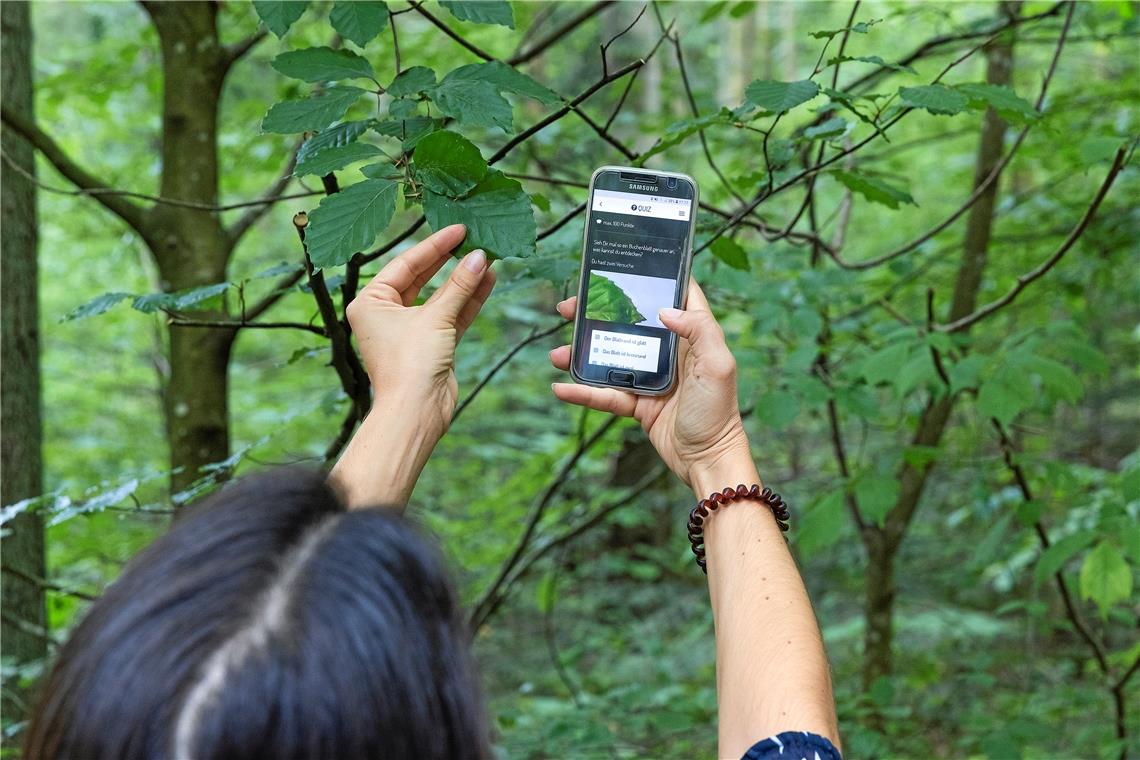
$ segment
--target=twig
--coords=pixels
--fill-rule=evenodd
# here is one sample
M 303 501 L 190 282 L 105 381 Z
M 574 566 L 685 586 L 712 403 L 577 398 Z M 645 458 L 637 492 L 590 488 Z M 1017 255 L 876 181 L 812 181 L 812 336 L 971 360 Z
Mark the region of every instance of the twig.
M 619 39 L 630 31 L 638 22 L 644 14 L 649 4 L 643 4 L 641 9 L 633 21 L 620 31 L 615 34 L 604 43 L 600 45 L 600 50 L 602 61 L 603 78 L 607 76 L 609 72 L 608 67 L 607 53 L 610 46 Z
M 535 502 L 525 523 L 523 531 L 510 554 L 502 565 L 495 579 L 486 589 L 472 608 L 469 619 L 469 632 L 473 635 L 478 631 L 502 601 L 502 594 L 506 580 L 523 556 L 538 524 L 553 498 L 567 482 L 570 475 L 580 460 L 621 418 L 612 415 L 587 439 L 580 444 L 559 470 Z
M 66 587 L 54 582 L 28 573 L 5 564 L 1 571 L 19 578 L 44 590 L 62 594 L 86 601 L 95 601 L 98 597 L 94 594 L 80 591 Z
M 496 60 L 495 57 L 484 51 L 466 39 L 424 8 L 422 2 L 417 2 L 413 1 L 411 4 L 412 8 L 451 38 L 463 47 L 478 57 L 488 62 Z
M 1018 277 L 1014 286 L 1004 295 L 958 320 L 945 324 L 938 325 L 936 329 L 943 332 L 959 332 L 986 318 L 1012 302 L 1027 286 L 1044 275 L 1061 260 L 1064 255 L 1081 236 L 1092 221 L 1099 207 L 1125 163 L 1125 158 L 1128 152 L 1124 146 L 1117 151 L 1113 164 L 1089 206 L 1081 219 L 1058 248 L 1039 266 L 1027 273 Z M 1133 141 L 1132 148 L 1137 144 Z
M 327 465 L 335 461 L 350 439 L 358 421 L 358 412 L 354 405 L 350 405 L 336 437 L 327 447 L 323 457 L 323 462 Z
M 266 29 L 262 28 L 253 34 L 225 48 L 223 59 L 223 67 L 226 71 L 235 63 L 243 57 L 262 40 L 266 37 L 268 33 Z
M 262 198 L 261 203 L 251 206 L 225 233 L 230 245 L 234 246 L 248 230 L 254 226 L 269 210 L 274 200 L 280 198 L 292 180 L 296 162 L 297 152 L 301 146 L 299 142 L 291 152 L 285 167 L 278 178 Z
M 535 342 L 554 334 L 572 322 L 563 321 L 545 330 L 539 331 L 535 329 L 524 339 L 509 349 L 490 369 L 480 380 L 464 399 L 457 406 L 452 416 L 451 423 L 453 423 L 482 390 L 507 363 L 525 347 Z
M 528 62 L 541 54 L 590 18 L 615 4 L 614 0 L 605 0 L 603 1 L 589 4 L 586 8 L 553 30 L 546 36 L 529 48 L 512 56 L 507 62 L 510 66 L 516 66 Z
M 313 333 L 323 337 L 329 337 L 327 330 L 315 325 L 298 322 L 261 322 L 246 320 L 213 320 L 189 319 L 171 315 L 167 323 L 172 326 L 209 328 L 234 330 L 243 329 L 284 329 L 301 330 Z
M 400 74 L 402 70 L 401 54 L 399 44 L 395 16 L 389 13 L 389 23 L 391 31 L 395 69 L 396 77 Z

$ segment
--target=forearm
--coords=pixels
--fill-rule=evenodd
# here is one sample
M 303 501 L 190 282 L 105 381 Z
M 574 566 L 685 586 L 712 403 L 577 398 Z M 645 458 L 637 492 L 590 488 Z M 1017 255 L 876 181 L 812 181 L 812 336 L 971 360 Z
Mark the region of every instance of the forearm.
M 811 731 L 829 738 L 838 746 L 838 731 L 828 665 L 819 630 L 804 584 L 780 530 L 769 509 L 760 503 L 741 501 L 719 510 L 705 520 L 705 540 L 709 586 L 716 638 L 720 757 L 739 758 L 754 742 L 785 730 Z M 730 485 L 760 483 L 757 469 L 746 450 L 696 469 L 690 476 L 699 499 Z
M 349 508 L 387 506 L 402 510 L 410 497 L 419 476 L 440 436 L 404 405 L 392 401 L 384 402 L 378 400 L 355 433 L 328 477 Z

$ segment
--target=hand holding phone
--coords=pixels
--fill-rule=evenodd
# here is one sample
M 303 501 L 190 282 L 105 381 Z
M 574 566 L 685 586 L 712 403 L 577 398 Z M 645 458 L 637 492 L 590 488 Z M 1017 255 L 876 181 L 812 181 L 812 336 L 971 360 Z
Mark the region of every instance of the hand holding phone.
M 660 309 L 684 307 L 699 190 L 693 178 L 676 173 L 608 166 L 596 169 L 590 183 L 588 215 L 583 237 L 583 255 L 570 369 L 573 380 L 588 385 L 626 389 L 641 395 L 664 395 L 674 384 L 677 356 L 677 339 L 658 318 Z
M 687 310 L 661 313 L 661 321 L 677 339 L 678 360 L 675 384 L 669 394 L 652 396 L 622 390 L 570 383 L 554 383 L 553 392 L 562 401 L 636 419 L 642 425 L 662 459 L 683 481 L 692 486 L 744 477 L 738 463 L 751 461 L 748 442 L 738 407 L 735 360 L 699 286 L 691 278 L 687 282 Z M 571 347 L 565 344 L 550 353 L 552 364 L 560 370 L 571 370 Z M 578 297 L 573 297 L 558 304 L 558 313 L 570 319 L 579 309 Z

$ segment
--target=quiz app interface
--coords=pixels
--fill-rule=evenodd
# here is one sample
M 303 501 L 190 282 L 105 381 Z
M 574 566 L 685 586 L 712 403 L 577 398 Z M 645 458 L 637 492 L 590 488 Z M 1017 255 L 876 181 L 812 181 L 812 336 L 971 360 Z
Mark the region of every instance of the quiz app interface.
M 670 333 L 658 319 L 658 310 L 674 306 L 683 255 L 688 240 L 693 202 L 689 199 L 595 189 L 588 223 L 587 246 L 588 283 L 584 316 L 586 320 L 586 362 L 599 366 L 650 372 L 664 372 L 668 370 L 662 351 Z

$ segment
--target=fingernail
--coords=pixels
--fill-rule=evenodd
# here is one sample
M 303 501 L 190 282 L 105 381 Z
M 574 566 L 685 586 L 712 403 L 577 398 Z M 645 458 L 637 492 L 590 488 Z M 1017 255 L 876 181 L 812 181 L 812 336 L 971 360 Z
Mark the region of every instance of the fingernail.
M 674 308 L 664 308 L 659 310 L 659 316 L 668 319 L 676 319 L 683 313 L 682 310 Z
M 465 231 L 465 225 L 461 224 L 454 224 L 449 226 L 444 230 L 454 230 L 459 229 Z
M 474 250 L 465 256 L 461 264 L 471 272 L 478 273 L 482 272 L 486 265 L 486 256 L 482 250 Z

